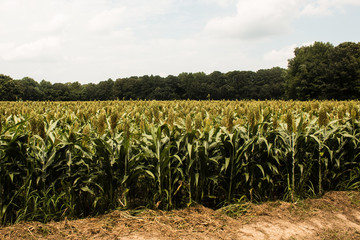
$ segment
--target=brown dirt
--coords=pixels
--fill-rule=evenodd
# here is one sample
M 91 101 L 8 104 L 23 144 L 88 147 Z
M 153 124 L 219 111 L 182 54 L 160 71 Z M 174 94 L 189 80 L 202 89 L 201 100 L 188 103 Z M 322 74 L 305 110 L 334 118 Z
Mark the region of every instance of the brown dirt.
M 277 202 L 270 202 L 259 205 L 252 204 L 234 205 L 215 211 L 201 206 L 167 212 L 150 210 L 136 211 L 113 211 L 112 213 L 92 218 L 58 222 L 53 222 L 46 224 L 36 222 L 22 223 L 0 228 L 0 239 L 121 239 L 125 240 L 136 239 L 270 239 L 360 239 L 360 192 L 329 192 L 320 199 L 309 199 L 295 203 Z

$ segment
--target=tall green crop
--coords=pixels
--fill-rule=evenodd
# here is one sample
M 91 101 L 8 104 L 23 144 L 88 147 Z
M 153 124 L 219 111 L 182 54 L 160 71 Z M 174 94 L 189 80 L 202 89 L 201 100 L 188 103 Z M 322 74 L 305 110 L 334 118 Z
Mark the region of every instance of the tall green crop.
M 285 101 L 112 101 L 97 102 L 0 102 L 0 223 L 6 224 L 24 220 L 46 221 L 82 217 L 103 213 L 112 209 L 142 207 L 169 209 L 188 206 L 196 203 L 214 207 L 245 198 L 255 201 L 283 199 L 295 201 L 300 198 L 318 195 L 331 190 L 360 190 L 360 128 L 359 113 L 360 101 L 337 102 L 329 101 L 311 101 L 307 102 Z

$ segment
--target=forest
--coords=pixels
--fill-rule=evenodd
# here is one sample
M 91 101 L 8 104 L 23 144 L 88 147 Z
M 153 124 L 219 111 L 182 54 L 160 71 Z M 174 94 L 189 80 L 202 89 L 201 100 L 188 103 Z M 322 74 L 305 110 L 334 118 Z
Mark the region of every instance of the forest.
M 210 74 L 200 73 L 182 73 L 177 76 L 168 76 L 164 78 L 159 76 L 147 75 L 139 77 L 121 78 L 114 80 L 110 79 L 96 83 L 80 84 L 79 82 L 69 83 L 57 83 L 53 84 L 47 81 L 43 80 L 39 83 L 32 78 L 26 77 L 20 80 L 14 80 L 7 76 L 1 75 L 0 79 L 2 87 L 0 90 L 1 94 L 1 100 L 6 100 L 10 101 L 19 100 L 44 101 L 48 100 L 53 101 L 72 101 L 111 100 L 122 99 L 127 100 L 132 99 L 165 100 L 188 99 L 200 100 L 217 99 L 227 99 L 231 100 L 240 99 L 281 99 L 284 95 L 284 78 L 285 70 L 280 68 L 275 68 L 266 70 L 260 70 L 256 72 L 246 71 L 235 71 L 224 74 L 220 72 L 216 71 Z
M 337 100 L 356 99 L 360 98 L 360 43 L 344 42 L 335 47 L 330 43 L 316 42 L 311 45 L 299 47 L 294 50 L 295 57 L 289 60 L 287 69 L 276 67 L 269 69 L 263 69 L 256 71 L 232 71 L 225 73 L 217 71 L 207 74 L 202 72 L 194 73 L 181 73 L 177 76 L 171 75 L 164 77 L 153 75 L 135 76 L 124 78 L 110 79 L 96 83 L 80 84 L 79 82 L 55 83 L 43 80 L 39 83 L 30 77 L 25 77 L 21 79 L 14 79 L 4 74 L 0 74 L 0 100 L 5 101 L 67 101 L 118 100 L 178 100 L 182 99 L 203 100 L 237 100 L 252 99 L 259 100 L 274 99 L 293 100 L 333 99 Z

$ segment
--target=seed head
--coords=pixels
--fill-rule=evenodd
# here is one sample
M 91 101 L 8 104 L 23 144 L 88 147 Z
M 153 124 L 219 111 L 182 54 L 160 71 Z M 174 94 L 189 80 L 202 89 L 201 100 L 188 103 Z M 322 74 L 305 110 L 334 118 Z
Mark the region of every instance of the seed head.
M 202 125 L 202 122 L 203 120 L 201 112 L 198 112 L 195 117 L 195 128 L 196 130 L 201 129 Z
M 277 115 L 274 114 L 272 117 L 272 121 L 273 129 L 276 130 L 278 126 L 278 122 Z
M 358 115 L 359 115 L 358 111 L 354 108 L 352 108 L 351 111 L 350 115 L 351 113 L 351 120 L 354 121 L 356 119 L 358 119 Z
M 192 120 L 190 114 L 188 114 L 187 116 L 186 114 L 185 125 L 186 130 L 188 133 L 192 132 Z
M 255 124 L 255 114 L 253 112 L 249 111 L 247 115 L 247 118 L 248 124 L 250 128 L 253 128 Z
M 110 117 L 110 127 L 112 132 L 114 132 L 115 128 L 116 128 L 118 119 L 118 115 L 117 112 L 113 112 Z
M 90 135 L 90 125 L 88 124 L 83 128 L 82 133 L 83 135 L 89 137 Z
M 131 133 L 130 130 L 130 123 L 128 119 L 125 119 L 124 123 L 123 124 L 123 130 L 125 134 L 126 137 L 129 138 Z
M 97 127 L 99 135 L 102 135 L 104 133 L 106 125 L 106 116 L 105 112 L 103 112 L 98 116 L 97 123 Z
M 168 113 L 167 123 L 169 126 L 171 130 L 173 128 L 174 120 L 174 114 L 173 110 L 170 110 Z
M 318 121 L 318 123 L 320 127 L 325 126 L 327 125 L 328 121 L 327 112 L 325 108 L 321 108 L 319 112 Z

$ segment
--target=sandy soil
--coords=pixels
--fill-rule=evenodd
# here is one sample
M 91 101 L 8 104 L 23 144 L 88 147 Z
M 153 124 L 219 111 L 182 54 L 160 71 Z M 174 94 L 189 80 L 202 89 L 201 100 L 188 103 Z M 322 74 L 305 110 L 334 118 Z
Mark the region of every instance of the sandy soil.
M 0 228 L 0 239 L 121 239 L 125 240 L 138 239 L 246 239 L 360 239 L 360 192 L 329 192 L 320 199 L 309 199 L 295 203 L 277 202 L 270 202 L 259 205 L 251 204 L 233 205 L 216 211 L 200 206 L 193 207 L 186 209 L 167 212 L 150 210 L 134 211 L 117 211 L 97 217 L 69 221 L 55 222 L 43 224 L 37 222 L 23 223 Z

